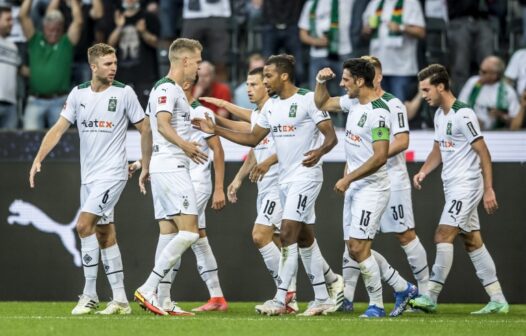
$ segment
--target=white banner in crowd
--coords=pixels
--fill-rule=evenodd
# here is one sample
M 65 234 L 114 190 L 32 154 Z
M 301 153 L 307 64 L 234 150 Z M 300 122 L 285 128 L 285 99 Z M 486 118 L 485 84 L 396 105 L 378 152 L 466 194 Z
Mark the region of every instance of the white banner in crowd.
M 490 151 L 493 162 L 526 162 L 526 132 L 493 131 L 484 133 L 484 137 Z M 408 150 L 406 152 L 406 158 L 408 162 L 424 162 L 433 145 L 434 131 L 412 131 L 410 134 L 410 142 Z M 230 162 L 243 161 L 249 150 L 249 147 L 241 146 L 221 138 L 225 153 L 225 160 Z M 139 133 L 134 130 L 128 131 L 127 142 L 127 148 L 128 158 L 131 162 L 141 157 L 140 148 L 140 140 Z M 345 162 L 344 145 L 344 131 L 338 130 L 337 134 L 339 141 L 338 145 L 329 153 L 323 157 L 324 162 Z

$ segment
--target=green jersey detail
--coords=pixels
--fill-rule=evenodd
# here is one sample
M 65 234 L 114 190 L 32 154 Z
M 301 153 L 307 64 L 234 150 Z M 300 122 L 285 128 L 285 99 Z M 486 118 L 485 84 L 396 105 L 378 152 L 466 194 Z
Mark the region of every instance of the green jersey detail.
M 195 109 L 200 106 L 202 106 L 202 105 L 197 99 L 195 100 L 191 103 L 191 107 L 194 109 Z
M 112 86 L 114 86 L 119 88 L 123 88 L 127 85 L 123 83 L 115 80 L 112 82 Z
M 453 109 L 455 113 L 459 110 L 463 108 L 467 108 L 472 109 L 470 108 L 472 107 L 467 104 L 458 100 L 456 100 L 452 106 L 452 110 Z
M 155 89 L 162 84 L 167 83 L 174 84 L 175 86 L 175 82 L 171 79 L 167 77 L 163 77 L 163 78 L 159 80 L 155 83 L 154 88 Z
M 390 139 L 390 132 L 389 128 L 383 127 L 378 127 L 373 129 L 372 130 L 372 140 L 373 142 L 381 140 L 384 141 L 389 141 Z
M 385 102 L 381 99 L 378 99 L 371 102 L 373 109 L 384 109 L 390 112 L 389 108 Z
M 85 82 L 81 84 L 80 83 L 77 87 L 77 89 L 85 89 L 90 87 L 91 83 L 91 81 L 86 81 L 88 82 Z
M 382 99 L 385 99 L 383 100 L 389 101 L 395 98 L 396 98 L 393 94 L 386 92 L 384 92 L 383 96 L 382 94 Z
M 299 88 L 298 92 L 296 93 L 300 95 L 305 95 L 310 92 L 311 92 L 310 90 L 303 88 Z

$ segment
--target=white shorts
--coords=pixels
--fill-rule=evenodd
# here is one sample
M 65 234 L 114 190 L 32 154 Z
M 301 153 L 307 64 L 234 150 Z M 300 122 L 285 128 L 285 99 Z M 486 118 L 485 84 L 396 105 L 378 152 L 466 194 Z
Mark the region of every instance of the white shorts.
M 180 214 L 197 215 L 197 205 L 195 193 L 188 170 L 182 169 L 179 171 L 173 172 L 151 173 L 151 184 L 155 216 L 156 220 L 167 219 L 171 219 L 175 216 Z
M 113 223 L 114 221 L 114 208 L 126 184 L 127 180 L 121 180 L 117 181 L 113 180 L 105 180 L 103 181 L 96 181 L 86 184 L 81 185 L 80 199 L 81 201 L 81 212 L 91 213 L 101 217 L 98 223 L 99 225 Z
M 343 224 L 344 240 L 349 240 L 350 238 L 359 239 L 373 239 L 379 228 L 381 217 L 387 206 L 390 194 L 390 190 L 378 191 L 358 189 L 348 189 L 345 194 L 343 218 Z
M 197 191 L 196 192 L 197 203 L 198 219 L 198 229 L 206 229 L 206 208 L 211 195 L 210 193 L 205 193 Z
M 416 228 L 415 227 L 411 196 L 411 189 L 404 190 L 391 191 L 389 201 L 386 209 L 381 218 L 380 225 L 380 232 L 387 233 L 402 233 L 408 230 Z
M 297 181 L 284 184 L 280 184 L 280 197 L 283 208 L 283 214 L 282 219 L 291 220 L 308 224 L 314 224 L 316 219 L 315 212 L 315 203 L 322 186 L 322 182 L 300 181 Z
M 269 188 L 266 192 L 258 193 L 257 200 L 257 217 L 254 224 L 260 224 L 268 226 L 274 226 L 279 230 L 281 226 L 281 221 L 283 214 L 283 209 L 281 205 L 280 194 L 279 188 L 277 185 L 273 188 Z
M 478 189 L 464 190 L 460 189 L 452 190 L 445 193 L 445 205 L 440 220 L 439 224 L 450 225 L 458 228 L 465 232 L 468 232 L 480 230 L 480 225 L 477 208 L 483 196 L 483 188 L 481 187 Z

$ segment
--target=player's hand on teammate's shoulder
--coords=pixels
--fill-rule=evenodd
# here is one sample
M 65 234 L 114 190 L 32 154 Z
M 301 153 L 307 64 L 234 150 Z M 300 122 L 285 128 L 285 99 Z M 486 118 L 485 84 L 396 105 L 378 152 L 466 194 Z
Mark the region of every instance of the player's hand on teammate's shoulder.
M 321 158 L 323 154 L 322 153 L 319 149 L 315 149 L 308 151 L 303 155 L 307 157 L 302 161 L 303 166 L 310 167 L 311 167 L 318 163 Z
M 30 187 L 33 188 L 35 187 L 34 178 L 35 180 L 35 175 L 41 171 L 41 163 L 37 161 L 34 161 L 30 170 L 29 179 Z
M 414 186 L 417 190 L 421 190 L 422 189 L 422 185 L 421 185 L 426 176 L 426 174 L 422 172 L 419 172 L 413 176 L 413 182 Z

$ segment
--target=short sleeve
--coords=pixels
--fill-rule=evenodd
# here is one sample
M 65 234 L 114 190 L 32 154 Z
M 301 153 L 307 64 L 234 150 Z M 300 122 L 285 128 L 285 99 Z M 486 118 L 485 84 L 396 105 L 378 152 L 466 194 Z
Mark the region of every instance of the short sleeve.
M 161 84 L 156 90 L 155 88 L 157 102 L 156 103 L 156 107 L 154 112 L 155 116 L 160 112 L 168 112 L 171 114 L 173 114 L 176 103 L 179 98 L 180 98 L 181 94 L 173 84 L 167 84 Z
M 76 121 L 77 116 L 76 109 L 76 95 L 79 89 L 75 88 L 70 92 L 70 93 L 67 98 L 66 101 L 63 106 L 62 110 L 60 114 L 62 116 L 66 119 L 73 125 Z
M 266 129 L 271 129 L 270 124 L 268 118 L 269 109 L 271 102 L 272 104 L 272 99 L 268 99 L 267 101 L 260 112 L 256 122 L 256 125 Z
M 379 141 L 390 141 L 390 131 L 391 127 L 390 112 L 382 108 L 378 108 L 373 111 L 372 116 L 370 119 L 370 126 L 372 134 L 372 142 Z
M 304 5 L 304 6 L 302 10 L 300 18 L 298 22 L 298 27 L 301 29 L 309 31 L 309 19 L 310 9 L 312 5 L 312 1 L 307 1 Z
M 482 137 L 478 120 L 473 110 L 467 108 L 463 108 L 457 112 L 458 117 L 459 121 L 459 128 L 461 132 L 465 137 L 469 143 L 473 143 L 477 139 Z
M 510 61 L 505 71 L 505 76 L 513 80 L 517 79 L 519 75 L 520 59 L 520 54 L 519 52 L 515 52 L 512 56 Z
M 420 27 L 425 27 L 425 21 L 422 8 L 420 2 L 416 0 L 411 0 L 413 1 L 408 1 L 404 2 L 403 15 L 403 23 L 407 25 L 412 25 Z
M 400 133 L 409 132 L 408 118 L 406 109 L 403 103 L 397 98 L 394 98 L 389 101 L 390 114 L 391 120 L 391 134 L 395 135 Z
M 351 99 L 347 96 L 349 95 L 342 95 L 339 100 L 340 105 L 340 109 L 341 107 L 343 113 L 348 113 L 350 112 L 351 104 L 352 106 Z
M 331 119 L 328 112 L 326 111 L 322 111 L 317 108 L 314 101 L 314 93 L 310 92 L 309 93 L 305 95 L 305 98 L 308 102 L 307 106 L 308 110 L 307 112 L 310 117 L 314 122 L 316 124 L 326 120 L 330 120 Z
M 145 114 L 139 102 L 136 94 L 132 88 L 128 86 L 125 87 L 126 93 L 126 100 L 127 104 L 126 109 L 126 113 L 128 118 L 131 123 L 135 124 L 139 122 L 145 118 Z

